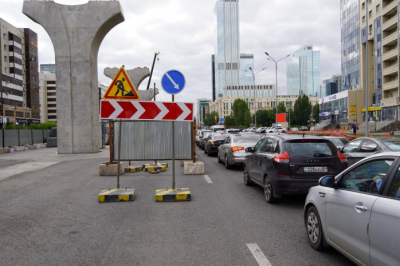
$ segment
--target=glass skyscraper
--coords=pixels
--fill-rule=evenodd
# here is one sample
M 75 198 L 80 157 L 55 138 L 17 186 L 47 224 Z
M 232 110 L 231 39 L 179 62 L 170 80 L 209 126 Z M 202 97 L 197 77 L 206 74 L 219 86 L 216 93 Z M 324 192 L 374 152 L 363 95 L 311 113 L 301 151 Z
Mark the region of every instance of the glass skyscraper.
M 219 97 L 223 97 L 223 88 L 226 86 L 253 85 L 253 80 L 251 72 L 246 72 L 243 70 L 248 69 L 249 66 L 254 67 L 254 59 L 252 55 L 240 55 L 240 40 L 239 17 L 239 0 L 217 0 L 214 11 L 215 15 L 216 34 L 215 53 L 215 92 L 212 98 L 218 99 Z
M 288 95 L 299 95 L 303 94 L 315 96 L 317 95 L 320 88 L 321 81 L 320 74 L 320 51 L 314 51 L 312 45 L 305 45 L 305 46 L 296 51 L 293 55 L 292 61 L 287 64 L 287 91 Z
M 359 0 L 340 0 L 341 14 L 341 49 L 342 55 L 341 63 L 342 83 L 343 83 L 342 90 L 352 90 L 360 88 L 360 62 L 359 55 L 360 57 L 359 40 L 360 35 L 359 33 L 360 29 L 359 14 Z

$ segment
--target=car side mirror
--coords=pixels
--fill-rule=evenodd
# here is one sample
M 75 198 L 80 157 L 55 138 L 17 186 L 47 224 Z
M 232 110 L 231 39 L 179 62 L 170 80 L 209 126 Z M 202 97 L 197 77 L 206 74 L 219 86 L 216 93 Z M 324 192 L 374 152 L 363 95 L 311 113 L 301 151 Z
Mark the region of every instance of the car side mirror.
M 335 176 L 324 176 L 319 179 L 319 185 L 324 187 L 335 188 Z
M 254 148 L 253 147 L 249 147 L 245 149 L 245 152 L 249 153 L 253 153 L 254 152 Z

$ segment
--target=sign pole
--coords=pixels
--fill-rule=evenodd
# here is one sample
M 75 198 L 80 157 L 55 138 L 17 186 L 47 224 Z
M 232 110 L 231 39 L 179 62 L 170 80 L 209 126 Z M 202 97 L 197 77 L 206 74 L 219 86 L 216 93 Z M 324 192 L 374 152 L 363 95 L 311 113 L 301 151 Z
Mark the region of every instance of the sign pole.
M 175 123 L 176 122 L 172 121 L 172 151 L 173 155 L 172 164 L 173 177 L 172 182 L 172 189 L 175 190 Z M 172 95 L 172 102 L 174 102 L 174 95 Z
M 117 177 L 117 189 L 120 189 L 120 157 L 121 143 L 122 127 L 122 120 L 120 120 L 119 123 L 119 131 L 118 148 L 118 154 Z

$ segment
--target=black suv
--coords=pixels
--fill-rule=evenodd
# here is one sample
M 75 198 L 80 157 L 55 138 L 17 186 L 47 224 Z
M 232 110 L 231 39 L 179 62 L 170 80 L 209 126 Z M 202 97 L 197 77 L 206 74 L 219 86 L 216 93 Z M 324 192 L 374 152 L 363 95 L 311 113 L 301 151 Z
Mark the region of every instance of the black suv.
M 218 148 L 224 141 L 229 135 L 225 134 L 222 134 L 214 133 L 212 134 L 211 134 L 207 137 L 206 142 L 204 148 L 204 153 L 208 154 L 208 156 L 211 156 L 211 154 L 217 154 L 218 152 Z
M 247 186 L 254 182 L 259 185 L 264 187 L 264 194 L 267 202 L 272 203 L 278 200 L 284 194 L 307 194 L 309 189 L 313 186 L 318 185 L 319 178 L 326 175 L 337 175 L 348 167 L 347 158 L 337 150 L 336 146 L 330 141 L 321 137 L 292 135 L 277 135 L 266 137 L 262 139 L 252 148 L 246 148 L 247 155 L 244 164 L 244 182 Z

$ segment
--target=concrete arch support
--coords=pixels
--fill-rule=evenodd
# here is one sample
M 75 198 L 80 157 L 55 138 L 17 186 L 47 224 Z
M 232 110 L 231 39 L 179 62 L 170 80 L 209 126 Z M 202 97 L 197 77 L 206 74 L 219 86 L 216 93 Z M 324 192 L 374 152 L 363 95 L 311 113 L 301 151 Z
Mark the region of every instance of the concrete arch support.
M 86 4 L 80 5 L 64 5 L 58 4 L 53 1 L 24 1 L 23 13 L 38 24 L 42 25 L 49 35 L 53 43 L 55 53 L 57 84 L 57 111 L 58 133 L 58 153 L 63 154 L 94 153 L 99 151 L 99 110 L 98 87 L 98 53 L 101 42 L 109 31 L 114 27 L 125 20 L 119 1 L 90 1 Z

